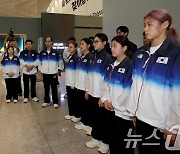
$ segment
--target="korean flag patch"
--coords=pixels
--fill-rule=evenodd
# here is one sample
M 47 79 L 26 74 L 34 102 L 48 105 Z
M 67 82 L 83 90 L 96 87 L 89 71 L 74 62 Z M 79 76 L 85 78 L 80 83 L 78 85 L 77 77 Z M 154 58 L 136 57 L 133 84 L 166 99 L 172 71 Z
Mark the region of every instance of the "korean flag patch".
M 140 60 L 143 56 L 143 54 L 140 54 L 136 56 L 139 58 Z
M 157 62 L 156 60 L 157 63 L 166 64 L 168 63 L 168 57 L 158 57 Z
M 101 63 L 102 61 L 103 60 L 99 59 L 98 58 L 97 63 Z
M 118 72 L 123 73 L 125 72 L 125 68 L 120 68 L 119 67 Z
M 83 62 L 86 63 L 87 61 L 87 59 L 84 59 Z

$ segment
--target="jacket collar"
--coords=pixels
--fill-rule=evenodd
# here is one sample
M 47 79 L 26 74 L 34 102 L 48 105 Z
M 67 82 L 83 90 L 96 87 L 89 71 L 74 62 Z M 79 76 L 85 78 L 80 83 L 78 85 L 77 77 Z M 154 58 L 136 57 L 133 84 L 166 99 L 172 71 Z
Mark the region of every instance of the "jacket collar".
M 168 47 L 169 47 L 169 45 L 173 43 L 171 39 L 170 38 L 166 38 L 166 40 L 164 40 L 164 41 L 160 47 L 155 53 L 157 55 L 159 55 L 164 56 L 166 52 Z M 143 51 L 149 51 L 149 50 L 151 46 L 151 44 L 149 44 L 141 48 L 141 51 L 145 50 Z
M 95 51 L 96 56 L 99 56 L 105 53 L 106 51 L 104 47 L 103 49 L 102 49 L 99 51 Z

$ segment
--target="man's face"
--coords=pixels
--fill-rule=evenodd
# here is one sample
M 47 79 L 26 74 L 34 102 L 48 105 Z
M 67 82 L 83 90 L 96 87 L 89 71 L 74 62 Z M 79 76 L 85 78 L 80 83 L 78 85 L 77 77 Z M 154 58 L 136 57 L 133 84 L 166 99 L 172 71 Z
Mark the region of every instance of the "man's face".
M 53 43 L 54 42 L 52 42 L 50 37 L 47 37 L 45 41 L 46 48 L 47 47 L 51 47 Z
M 32 43 L 30 42 L 26 42 L 26 47 L 28 50 L 32 50 Z

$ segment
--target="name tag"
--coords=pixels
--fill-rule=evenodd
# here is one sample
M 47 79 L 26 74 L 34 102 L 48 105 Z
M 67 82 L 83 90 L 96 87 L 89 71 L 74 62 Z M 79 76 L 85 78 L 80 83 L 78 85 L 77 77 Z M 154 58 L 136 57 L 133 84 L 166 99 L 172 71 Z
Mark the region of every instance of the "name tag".
M 46 53 L 43 53 L 43 55 L 46 55 Z
M 52 53 L 52 55 L 55 55 L 55 53 Z
M 157 63 L 166 64 L 168 63 L 168 57 L 158 57 L 157 62 L 156 60 Z

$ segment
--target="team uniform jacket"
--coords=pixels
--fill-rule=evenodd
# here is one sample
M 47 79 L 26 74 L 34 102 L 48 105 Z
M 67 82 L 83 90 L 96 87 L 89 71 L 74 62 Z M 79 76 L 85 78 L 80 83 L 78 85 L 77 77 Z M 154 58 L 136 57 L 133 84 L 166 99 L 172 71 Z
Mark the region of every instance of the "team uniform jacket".
M 76 75 L 75 86 L 77 89 L 84 90 L 85 92 L 88 82 L 87 82 L 88 80 L 88 76 L 87 78 L 88 72 L 88 70 L 90 62 L 93 58 L 93 55 L 90 53 L 89 52 L 86 56 L 82 56 L 77 63 L 76 71 Z
M 20 69 L 20 65 L 19 58 L 17 56 L 13 56 L 12 60 L 11 58 L 10 60 L 9 56 L 5 56 L 7 57 L 4 57 L 2 61 L 1 60 L 3 74 L 4 78 L 18 78 L 19 76 Z M 6 74 L 10 72 L 12 72 L 15 74 L 11 77 L 10 77 Z
M 103 85 L 104 86 L 104 90 L 101 98 L 102 102 L 106 101 L 106 100 L 112 103 L 113 107 L 114 107 L 115 115 L 124 119 L 130 120 L 131 119 L 130 114 L 131 113 L 126 110 L 126 105 L 128 96 L 130 92 L 130 88 L 132 83 L 132 64 L 131 60 L 128 57 L 124 58 L 122 62 L 116 66 L 113 65 L 113 63 L 110 65 L 108 67 L 105 74 L 105 77 Z
M 180 63 L 180 50 L 179 46 L 175 45 L 170 39 L 166 39 L 160 47 L 154 54 L 150 55 L 149 50 L 150 46 L 147 46 L 140 48 L 134 58 L 133 73 L 133 82 L 127 106 L 127 108 L 132 114 L 137 116 L 137 118 L 151 125 L 160 129 L 168 129 L 174 124 L 180 123 Z
M 94 58 L 94 59 L 90 61 L 88 75 L 88 88 L 87 86 L 86 91 L 88 91 L 88 94 L 94 97 L 99 98 L 100 98 L 102 90 L 102 85 L 104 78 L 105 72 L 108 66 L 112 61 L 112 59 L 110 55 L 105 51 L 105 49 L 100 50 L 102 51 L 96 52 L 95 51 Z
M 43 74 L 56 74 L 58 71 L 58 69 L 63 70 L 64 66 L 64 65 L 61 55 L 55 50 L 51 49 L 50 53 L 48 54 L 47 50 L 42 50 L 39 55 L 38 61 L 38 65 L 40 70 Z
M 69 86 L 74 88 L 75 86 L 75 80 L 76 80 L 75 76 L 77 63 L 79 59 L 78 55 L 77 54 L 76 52 L 74 55 L 73 53 L 73 55 L 69 57 L 69 60 L 66 66 L 65 77 L 65 82 L 66 86 Z
M 29 51 L 26 49 L 27 50 L 23 50 L 20 54 L 20 58 L 19 56 L 20 60 L 20 62 L 22 66 L 22 72 L 25 74 L 29 74 L 29 75 L 37 73 L 37 69 L 36 67 L 38 64 L 38 52 L 34 50 Z M 28 65 L 33 65 L 35 66 L 32 70 L 28 72 L 26 66 L 25 68 L 26 63 Z

